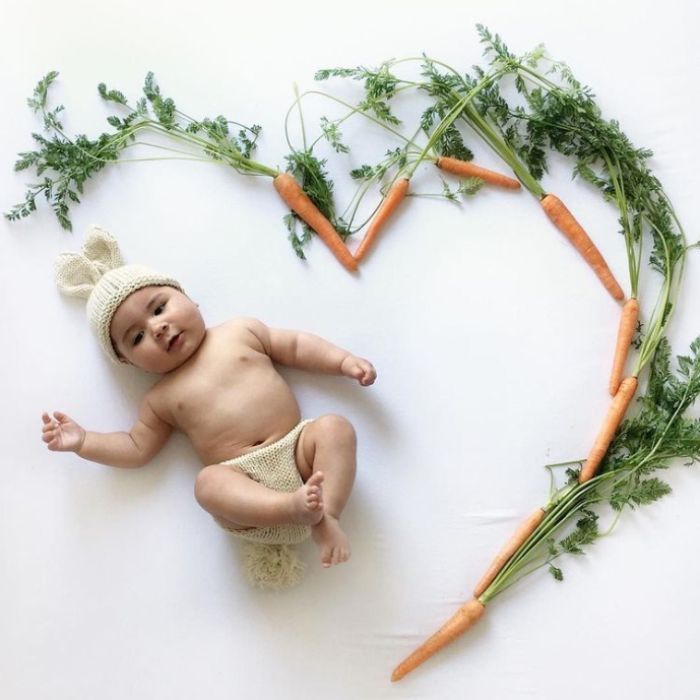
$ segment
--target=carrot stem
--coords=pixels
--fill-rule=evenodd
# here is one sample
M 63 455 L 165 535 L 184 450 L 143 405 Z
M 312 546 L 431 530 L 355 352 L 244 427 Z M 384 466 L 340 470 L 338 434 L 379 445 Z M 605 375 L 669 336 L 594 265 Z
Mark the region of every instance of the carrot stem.
M 474 591 L 474 597 L 479 598 L 489 586 L 504 566 L 536 529 L 542 521 L 545 515 L 545 511 L 539 507 L 535 512 L 530 515 L 518 528 L 506 544 L 499 552 L 487 570 L 478 583 Z

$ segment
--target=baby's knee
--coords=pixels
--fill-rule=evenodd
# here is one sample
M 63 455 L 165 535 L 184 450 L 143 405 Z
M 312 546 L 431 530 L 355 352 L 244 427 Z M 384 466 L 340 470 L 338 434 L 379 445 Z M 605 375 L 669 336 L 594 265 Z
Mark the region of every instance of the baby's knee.
M 345 417 L 335 414 L 326 414 L 318 419 L 319 428 L 323 431 L 325 435 L 332 437 L 334 441 L 346 442 L 354 444 L 356 441 L 356 434 L 353 425 Z
M 212 465 L 203 468 L 198 474 L 196 478 L 194 492 L 197 501 L 205 510 L 209 510 L 215 496 L 220 489 L 220 481 L 219 470 L 216 465 Z

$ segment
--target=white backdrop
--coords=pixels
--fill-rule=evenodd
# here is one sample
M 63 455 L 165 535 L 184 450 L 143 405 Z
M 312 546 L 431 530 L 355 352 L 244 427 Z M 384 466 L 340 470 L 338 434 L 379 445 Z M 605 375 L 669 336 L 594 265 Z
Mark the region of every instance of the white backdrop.
M 675 493 L 651 507 L 626 514 L 615 532 L 583 558 L 564 561 L 564 583 L 540 573 L 496 599 L 477 628 L 398 685 L 389 684 L 391 668 L 466 599 L 491 557 L 525 514 L 547 499 L 545 464 L 584 457 L 609 400 L 606 389 L 619 309 L 528 196 L 486 189 L 460 207 L 426 198 L 408 201 L 356 278 L 348 275 L 316 240 L 303 264 L 292 254 L 281 219 L 286 210 L 265 180 L 246 179 L 218 166 L 185 162 L 120 164 L 97 175 L 72 215 L 75 233 L 64 233 L 46 207 L 21 224 L 0 223 L 3 388 L 0 504 L 0 695 L 8 700 L 233 698 L 556 698 L 700 698 L 696 655 L 700 645 L 699 474 L 680 465 L 667 475 Z M 3 102 L 0 142 L 0 204 L 4 212 L 21 199 L 30 176 L 11 172 L 16 153 L 33 147 L 29 133 L 41 128 L 24 103 L 38 79 L 51 69 L 60 71 L 54 99 L 67 105 L 66 129 L 95 135 L 111 112 L 94 90 L 101 80 L 135 98 L 149 69 L 184 111 L 263 124 L 258 160 L 284 166 L 284 116 L 293 99 L 293 84 L 309 90 L 318 67 L 376 64 L 387 58 L 427 53 L 466 70 L 482 56 L 474 27 L 480 21 L 501 34 L 516 53 L 545 41 L 552 55 L 567 61 L 636 144 L 655 150 L 654 166 L 690 235 L 697 241 L 699 220 L 692 204 L 699 190 L 697 3 L 601 2 L 398 3 L 358 0 L 346 6 L 304 1 L 280 6 L 220 4 L 45 2 L 30 0 L 5 11 L 0 56 Z M 242 577 L 237 546 L 196 504 L 192 491 L 198 461 L 183 435 L 175 436 L 149 467 L 134 471 L 112 469 L 46 450 L 40 439 L 40 412 L 62 409 L 92 430 L 127 430 L 152 377 L 109 365 L 90 336 L 81 303 L 59 297 L 51 273 L 58 252 L 78 247 L 93 222 L 115 233 L 129 262 L 141 262 L 177 275 L 212 325 L 234 315 L 255 315 L 270 325 L 310 330 L 372 360 L 380 376 L 369 390 L 345 380 L 285 370 L 307 417 L 335 411 L 351 419 L 359 435 L 359 477 L 344 519 L 355 552 L 348 565 L 321 571 L 312 543 L 300 548 L 308 567 L 303 586 L 280 595 L 253 591 Z M 556 160 L 544 186 L 559 193 L 588 228 L 626 289 L 626 259 L 612 210 Z M 688 261 L 683 297 L 669 332 L 676 355 L 700 332 L 700 261 L 696 252 Z M 358 124 L 343 131 L 359 151 L 374 138 Z M 486 147 L 472 139 L 478 163 L 503 169 Z M 434 191 L 437 181 L 426 166 L 416 177 L 416 189 Z

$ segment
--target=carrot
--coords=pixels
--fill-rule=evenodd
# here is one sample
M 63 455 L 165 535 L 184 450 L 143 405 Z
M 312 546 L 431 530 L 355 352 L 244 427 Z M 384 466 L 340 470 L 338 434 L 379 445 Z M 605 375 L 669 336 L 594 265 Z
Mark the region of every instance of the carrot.
M 584 483 L 594 476 L 637 389 L 638 381 L 635 376 L 628 376 L 621 383 L 619 388 L 612 401 L 600 430 L 579 477 L 579 483 Z
M 463 177 L 476 177 L 481 179 L 488 183 L 511 189 L 521 189 L 521 183 L 516 179 L 509 177 L 497 172 L 492 171 L 469 162 L 450 157 L 439 157 L 436 162 L 437 167 L 447 172 Z
M 299 217 L 313 229 L 330 249 L 337 259 L 350 271 L 356 271 L 358 267 L 357 262 L 345 245 L 330 221 L 321 213 L 291 174 L 287 173 L 279 173 L 273 180 L 274 187 L 285 202 Z
M 394 182 L 390 188 L 371 222 L 363 239 L 354 254 L 355 259 L 359 262 L 363 259 L 380 230 L 390 216 L 407 194 L 409 186 L 409 178 L 401 178 Z
M 609 392 L 613 397 L 617 392 L 621 382 L 624 367 L 635 330 L 639 314 L 639 304 L 636 298 L 631 298 L 624 305 L 621 314 L 614 358 L 612 371 L 609 386 Z
M 545 513 L 542 508 L 538 508 L 535 512 L 528 517 L 518 528 L 506 544 L 497 555 L 477 585 L 474 591 L 475 598 L 480 597 L 496 577 L 503 567 L 533 532 L 543 520 Z
M 571 213 L 559 198 L 552 194 L 547 194 L 541 200 L 541 204 L 546 214 L 554 224 L 568 239 L 589 264 L 610 294 L 618 301 L 624 300 L 624 294 L 620 286 L 617 282 L 600 252 L 588 235 Z
M 391 678 L 392 682 L 398 681 L 425 661 L 466 631 L 480 619 L 485 610 L 485 606 L 474 598 L 462 605 L 456 613 L 434 634 L 397 666 L 394 670 Z

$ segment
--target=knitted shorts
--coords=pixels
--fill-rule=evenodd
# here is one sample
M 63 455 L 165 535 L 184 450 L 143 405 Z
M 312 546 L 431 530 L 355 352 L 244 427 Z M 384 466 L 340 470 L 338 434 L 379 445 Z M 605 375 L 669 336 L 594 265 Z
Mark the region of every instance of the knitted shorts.
M 249 453 L 221 463 L 222 464 L 236 467 L 252 479 L 273 490 L 288 492 L 297 491 L 303 484 L 296 464 L 295 453 L 297 441 L 302 430 L 312 420 L 304 420 L 278 441 Z M 301 524 L 279 525 L 265 527 L 241 529 L 233 529 L 225 525 L 223 521 L 215 518 L 220 525 L 238 537 L 254 542 L 266 544 L 297 544 L 308 538 L 311 532 L 310 526 Z

